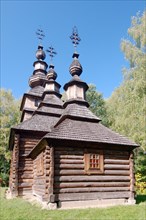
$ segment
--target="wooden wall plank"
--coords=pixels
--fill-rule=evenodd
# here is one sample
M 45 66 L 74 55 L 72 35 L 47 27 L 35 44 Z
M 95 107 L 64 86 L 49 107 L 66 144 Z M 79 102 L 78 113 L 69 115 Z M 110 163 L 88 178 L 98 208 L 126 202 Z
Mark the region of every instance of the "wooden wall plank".
M 70 193 L 56 194 L 55 196 L 55 200 L 58 201 L 67 201 L 84 200 L 88 200 L 105 199 L 112 199 L 125 198 L 129 198 L 129 192 L 123 191 L 119 192 L 115 192 L 117 193 L 109 192 L 98 192 L 94 193 L 96 192 L 91 193 L 93 192 L 87 193 Z

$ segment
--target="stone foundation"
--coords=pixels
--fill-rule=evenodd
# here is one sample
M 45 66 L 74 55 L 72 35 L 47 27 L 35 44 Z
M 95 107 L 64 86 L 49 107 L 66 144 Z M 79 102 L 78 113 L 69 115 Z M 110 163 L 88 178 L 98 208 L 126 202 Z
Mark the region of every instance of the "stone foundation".
M 59 202 L 58 204 L 58 208 L 61 209 L 65 209 L 82 208 L 104 208 L 112 206 L 121 205 L 127 205 L 134 204 L 136 203 L 130 203 L 130 201 L 126 199 L 103 199 L 105 200 L 100 199 L 99 200 L 95 200 L 81 201 L 75 201 Z M 134 202 L 136 200 L 132 201 Z

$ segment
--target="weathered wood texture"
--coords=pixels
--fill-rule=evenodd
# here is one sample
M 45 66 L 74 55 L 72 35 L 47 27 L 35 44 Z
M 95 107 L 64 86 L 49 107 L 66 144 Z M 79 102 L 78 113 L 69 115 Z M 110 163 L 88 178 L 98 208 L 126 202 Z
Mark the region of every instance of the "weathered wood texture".
M 130 154 L 130 160 L 129 158 L 130 164 L 130 199 L 134 199 L 135 193 L 134 191 L 136 190 L 134 190 L 135 182 L 134 167 L 134 154 L 132 151 Z
M 47 145 L 43 152 L 36 157 L 33 162 L 34 172 L 33 190 L 33 193 L 44 201 L 49 199 L 49 193 L 51 193 L 51 189 L 53 192 L 53 183 L 51 178 L 49 178 L 54 176 L 52 167 L 54 168 L 53 160 L 53 156 L 54 154 L 52 148 L 50 149 L 49 145 L 48 147 Z
M 19 165 L 18 167 L 19 161 L 19 147 L 20 137 L 19 135 L 15 135 L 14 141 L 14 145 L 13 152 L 11 154 L 11 159 L 10 172 L 9 185 L 11 192 L 13 195 L 14 196 L 18 196 L 18 169 Z
M 112 150 L 114 151 L 105 150 L 103 151 L 104 157 L 104 172 L 101 174 L 87 174 L 84 169 L 84 153 L 89 150 L 83 148 L 65 147 L 56 147 L 54 151 L 54 162 L 55 166 L 54 175 L 55 173 L 54 182 L 54 192 L 56 201 L 62 201 L 85 200 L 95 199 L 114 198 L 129 198 L 130 194 L 130 190 L 133 184 L 131 179 L 132 171 L 130 170 L 129 153 L 128 151 Z M 90 153 L 94 153 L 98 152 L 98 149 L 92 148 L 90 146 Z
M 26 137 L 22 136 L 20 137 L 19 150 L 19 164 L 18 175 L 18 194 L 22 196 L 27 194 L 32 193 L 33 177 L 33 162 L 31 158 L 26 157 L 27 155 L 34 147 L 38 142 L 39 139 L 35 137 L 31 138 Z

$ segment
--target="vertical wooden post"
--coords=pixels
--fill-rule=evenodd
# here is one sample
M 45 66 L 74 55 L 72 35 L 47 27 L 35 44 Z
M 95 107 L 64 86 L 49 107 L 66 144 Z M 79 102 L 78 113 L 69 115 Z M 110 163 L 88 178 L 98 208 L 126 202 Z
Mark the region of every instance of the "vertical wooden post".
M 51 203 L 55 202 L 55 195 L 53 194 L 54 190 L 54 148 L 52 145 L 50 148 L 50 168 L 49 183 L 49 202 Z
M 132 150 L 130 153 L 129 161 L 130 169 L 130 196 L 128 202 L 131 204 L 135 204 L 135 189 L 134 188 L 135 182 L 134 167 L 134 154 Z
M 12 182 L 11 186 L 12 188 L 11 187 L 12 196 L 14 197 L 18 196 L 18 173 L 19 157 L 19 147 L 20 137 L 19 135 L 15 135 L 15 140 L 13 152 L 12 171 L 11 169 L 12 175 Z

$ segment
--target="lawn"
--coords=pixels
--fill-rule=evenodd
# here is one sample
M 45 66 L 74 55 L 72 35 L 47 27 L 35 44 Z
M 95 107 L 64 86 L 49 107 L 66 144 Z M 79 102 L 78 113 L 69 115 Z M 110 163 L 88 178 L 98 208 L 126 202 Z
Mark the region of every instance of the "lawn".
M 39 206 L 30 204 L 30 203 L 20 198 L 15 199 L 11 200 L 6 200 L 4 197 L 5 188 L 0 188 L 0 220 L 97 220 L 146 220 L 146 196 L 142 195 L 137 197 L 137 203 L 136 205 L 128 206 L 118 206 L 107 208 L 96 208 L 84 209 L 62 210 L 42 210 Z

